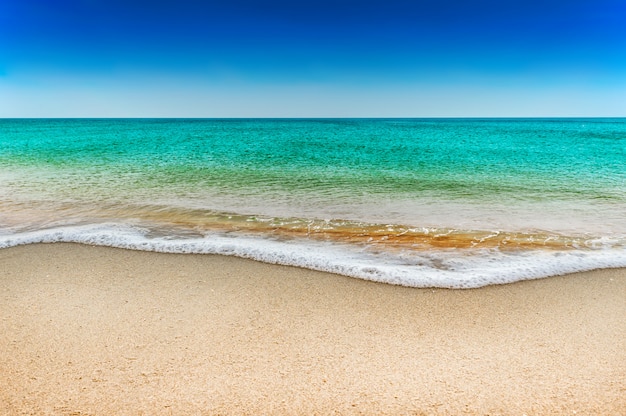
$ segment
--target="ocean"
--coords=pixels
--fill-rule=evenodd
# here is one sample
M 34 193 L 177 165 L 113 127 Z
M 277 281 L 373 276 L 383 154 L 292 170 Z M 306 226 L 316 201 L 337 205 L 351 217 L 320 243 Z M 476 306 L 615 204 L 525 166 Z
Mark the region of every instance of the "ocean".
M 0 248 L 32 243 L 73 242 L 161 252 L 224 254 L 330 272 L 369 280 L 416 287 L 470 288 L 602 268 L 626 267 L 626 119 L 567 119 L 0 119 Z

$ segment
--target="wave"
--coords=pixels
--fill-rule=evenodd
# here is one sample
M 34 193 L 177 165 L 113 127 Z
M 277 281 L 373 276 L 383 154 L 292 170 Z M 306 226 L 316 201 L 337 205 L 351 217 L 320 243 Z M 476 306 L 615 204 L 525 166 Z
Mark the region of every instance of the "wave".
M 0 249 L 26 244 L 63 242 L 87 244 L 156 252 L 230 255 L 269 263 L 300 267 L 379 282 L 413 287 L 472 288 L 495 284 L 501 284 L 603 268 L 626 267 L 626 251 L 623 245 L 600 240 L 584 247 L 519 246 L 515 249 L 505 249 L 497 245 L 474 247 L 465 245 L 459 246 L 423 247 L 417 250 L 410 250 L 393 244 L 389 250 L 380 245 L 353 244 L 339 239 L 283 238 L 277 235 L 219 231 L 164 233 L 158 228 L 116 223 L 102 223 L 76 226 L 68 226 L 0 235 Z

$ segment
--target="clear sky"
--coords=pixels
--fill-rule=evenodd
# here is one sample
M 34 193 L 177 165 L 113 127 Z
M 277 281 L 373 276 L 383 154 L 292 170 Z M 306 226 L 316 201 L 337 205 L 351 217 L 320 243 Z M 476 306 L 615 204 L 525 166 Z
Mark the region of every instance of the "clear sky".
M 626 116 L 626 0 L 415 0 L 338 0 L 294 1 L 206 0 L 0 0 L 0 117 L 443 117 Z

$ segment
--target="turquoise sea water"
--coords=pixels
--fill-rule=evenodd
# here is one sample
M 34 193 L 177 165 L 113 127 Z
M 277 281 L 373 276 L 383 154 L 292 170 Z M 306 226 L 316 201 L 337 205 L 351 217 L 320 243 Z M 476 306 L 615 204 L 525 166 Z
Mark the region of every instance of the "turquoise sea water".
M 306 119 L 302 120 L 232 119 L 220 120 L 128 119 L 8 119 L 0 120 L 0 247 L 38 242 L 73 241 L 147 250 L 228 254 L 334 272 L 361 278 L 411 286 L 473 287 L 598 268 L 626 266 L 626 119 Z

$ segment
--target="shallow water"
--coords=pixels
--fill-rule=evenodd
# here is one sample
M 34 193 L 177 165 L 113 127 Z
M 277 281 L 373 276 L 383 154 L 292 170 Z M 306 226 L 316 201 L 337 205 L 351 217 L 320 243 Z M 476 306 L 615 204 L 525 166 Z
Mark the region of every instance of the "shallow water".
M 340 273 L 356 277 L 412 286 L 473 287 L 605 267 L 626 267 L 626 119 L 435 119 L 243 120 L 81 119 L 77 120 L 0 120 L 0 247 L 43 241 L 75 241 L 138 249 L 177 252 L 222 253 Z

